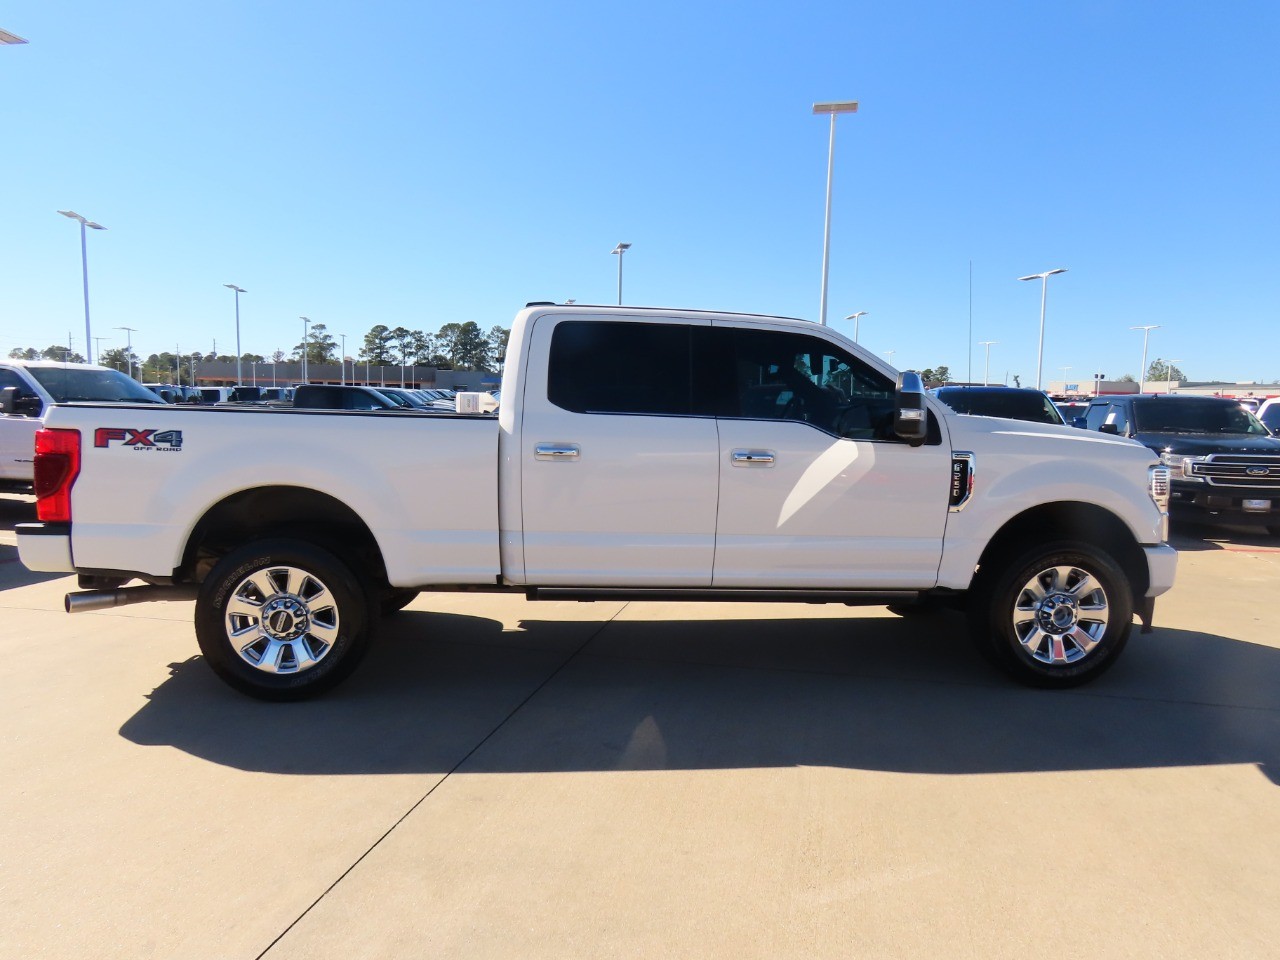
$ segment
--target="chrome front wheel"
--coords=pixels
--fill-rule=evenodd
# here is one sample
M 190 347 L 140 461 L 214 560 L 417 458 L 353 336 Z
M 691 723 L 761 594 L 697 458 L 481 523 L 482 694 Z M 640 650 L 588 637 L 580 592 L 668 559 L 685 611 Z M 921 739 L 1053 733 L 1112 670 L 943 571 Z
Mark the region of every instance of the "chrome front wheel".
M 1110 554 L 1094 545 L 1064 540 L 1030 549 L 980 573 L 968 610 L 972 637 L 982 652 L 1022 683 L 1043 687 L 1068 687 L 1089 681 L 1111 667 L 1127 642 L 1132 623 L 1132 589 L 1124 572 Z
M 1019 592 L 1011 619 L 1014 633 L 1027 656 L 1046 665 L 1065 665 L 1075 663 L 1089 656 L 1105 636 L 1110 616 L 1110 608 L 1106 592 L 1097 578 L 1077 565 L 1048 567 L 1029 578 Z

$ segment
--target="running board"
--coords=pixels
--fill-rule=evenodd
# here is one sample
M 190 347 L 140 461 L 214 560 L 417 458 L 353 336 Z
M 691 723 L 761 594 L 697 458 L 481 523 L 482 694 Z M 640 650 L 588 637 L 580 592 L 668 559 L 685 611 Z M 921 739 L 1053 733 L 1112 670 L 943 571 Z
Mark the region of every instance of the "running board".
M 532 587 L 526 591 L 527 599 L 533 601 L 567 600 L 576 601 L 604 601 L 729 602 L 806 603 L 841 603 L 847 605 L 884 605 L 917 602 L 921 591 L 871 590 L 800 590 L 736 588 L 626 588 Z

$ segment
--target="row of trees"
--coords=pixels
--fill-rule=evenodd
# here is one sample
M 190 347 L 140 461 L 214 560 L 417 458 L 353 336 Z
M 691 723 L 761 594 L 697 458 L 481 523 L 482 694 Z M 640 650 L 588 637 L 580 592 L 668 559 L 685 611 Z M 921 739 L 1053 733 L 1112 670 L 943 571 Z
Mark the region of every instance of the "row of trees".
M 410 365 L 495 372 L 504 360 L 510 329 L 493 326 L 486 335 L 474 321 L 444 324 L 434 335 L 398 326 L 375 325 L 364 337 L 362 346 L 355 355 L 348 354 L 345 359 L 375 365 Z M 236 362 L 235 355 L 195 352 L 179 356 L 172 352 L 151 353 L 145 360 L 125 347 L 103 350 L 98 362 L 123 370 L 134 369 L 143 381 L 171 381 L 181 362 L 180 382 L 190 382 L 190 363 Z M 340 344 L 322 322 L 310 326 L 306 343 L 298 342 L 289 354 L 279 349 L 269 357 L 247 352 L 240 357 L 241 364 L 300 361 L 305 353 L 309 364 L 339 363 Z M 53 345 L 41 351 L 31 348 L 15 348 L 8 353 L 10 358 L 31 360 L 47 359 L 65 362 L 86 362 L 84 357 L 65 346 Z

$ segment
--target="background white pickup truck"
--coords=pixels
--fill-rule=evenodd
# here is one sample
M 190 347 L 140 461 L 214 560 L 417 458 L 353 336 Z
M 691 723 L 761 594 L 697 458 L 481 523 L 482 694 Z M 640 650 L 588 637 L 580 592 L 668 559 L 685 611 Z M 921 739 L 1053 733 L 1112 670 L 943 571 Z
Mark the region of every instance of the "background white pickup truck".
M 41 427 L 45 412 L 55 403 L 81 401 L 159 403 L 160 398 L 118 370 L 90 364 L 15 360 L 0 360 L 0 491 L 30 492 L 33 476 L 34 434 Z
M 979 648 L 1022 682 L 1051 687 L 1084 682 L 1111 666 L 1126 642 L 1135 611 L 1149 624 L 1155 598 L 1172 586 L 1177 555 L 1165 542 L 1168 471 L 1137 443 L 1064 427 L 958 415 L 925 394 L 916 374 L 899 374 L 829 328 L 798 320 L 692 311 L 531 304 L 514 319 L 497 416 L 215 408 L 55 406 L 38 438 L 39 523 L 18 527 L 21 558 L 34 571 L 77 571 L 89 592 L 68 595 L 68 609 L 196 594 L 196 637 L 211 667 L 237 690 L 268 699 L 298 698 L 328 688 L 350 673 L 368 646 L 378 615 L 401 607 L 421 590 L 519 590 L 532 599 L 802 600 L 857 604 L 955 603 L 965 608 Z M 132 577 L 151 585 L 120 589 Z

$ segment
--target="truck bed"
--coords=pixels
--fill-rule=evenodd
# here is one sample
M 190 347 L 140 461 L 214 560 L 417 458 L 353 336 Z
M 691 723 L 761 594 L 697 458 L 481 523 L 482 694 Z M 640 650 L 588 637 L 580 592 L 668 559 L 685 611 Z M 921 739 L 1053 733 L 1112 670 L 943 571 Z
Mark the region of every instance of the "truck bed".
M 76 568 L 127 570 L 158 577 L 169 576 L 180 563 L 194 522 L 221 501 L 252 488 L 304 486 L 349 507 L 366 522 L 378 542 L 392 586 L 493 583 L 499 572 L 497 492 L 498 419 L 430 413 L 89 405 L 68 404 L 51 410 L 47 427 L 75 426 L 82 430 L 82 470 L 72 494 L 72 553 Z

